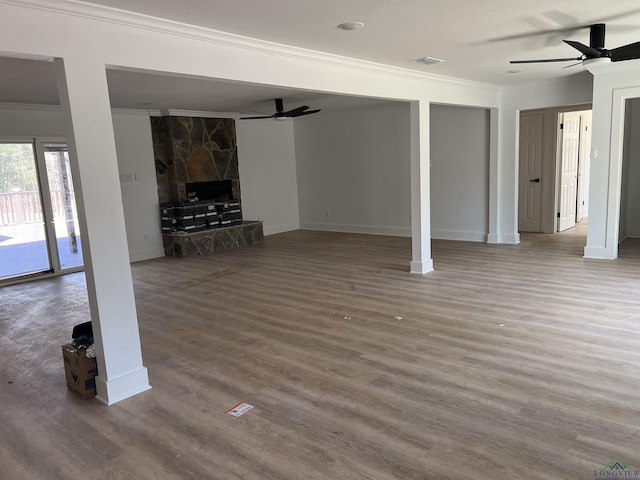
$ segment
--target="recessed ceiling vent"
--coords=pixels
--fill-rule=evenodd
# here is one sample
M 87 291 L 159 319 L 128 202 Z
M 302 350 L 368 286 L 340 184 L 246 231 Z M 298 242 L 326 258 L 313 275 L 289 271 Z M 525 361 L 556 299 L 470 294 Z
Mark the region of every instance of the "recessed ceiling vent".
M 426 65 L 430 65 L 444 62 L 444 60 L 426 56 L 427 57 L 416 58 L 418 59 L 412 59 L 411 62 L 418 63 Z

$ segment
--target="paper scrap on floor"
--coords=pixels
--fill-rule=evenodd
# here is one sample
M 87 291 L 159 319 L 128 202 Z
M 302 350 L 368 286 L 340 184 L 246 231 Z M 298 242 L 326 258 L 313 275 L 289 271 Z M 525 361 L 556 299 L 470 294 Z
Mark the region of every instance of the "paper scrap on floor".
M 233 416 L 238 417 L 242 415 L 255 407 L 251 405 L 243 402 L 238 404 L 226 411 L 226 413 L 227 413 Z

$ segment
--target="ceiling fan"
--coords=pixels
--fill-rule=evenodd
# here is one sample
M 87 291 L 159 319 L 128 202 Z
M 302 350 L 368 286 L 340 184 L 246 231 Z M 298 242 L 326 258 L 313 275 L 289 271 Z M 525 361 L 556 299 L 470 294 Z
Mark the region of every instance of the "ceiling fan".
M 293 118 L 297 117 L 316 113 L 322 111 L 319 109 L 313 110 L 309 110 L 310 107 L 306 106 L 301 106 L 288 111 L 284 111 L 284 107 L 283 100 L 279 98 L 275 100 L 276 113 L 269 115 L 259 116 L 245 117 L 241 117 L 242 120 L 249 119 L 267 119 L 284 120 L 288 118 Z
M 581 56 L 577 57 L 549 59 L 527 60 L 515 60 L 509 62 L 512 64 L 543 63 L 557 62 L 576 61 L 582 62 L 600 59 L 613 62 L 637 59 L 640 59 L 640 42 L 632 43 L 609 50 L 604 47 L 605 41 L 605 23 L 597 23 L 589 26 L 590 30 L 590 37 L 589 46 L 579 42 L 571 40 L 562 40 L 567 44 L 580 52 Z

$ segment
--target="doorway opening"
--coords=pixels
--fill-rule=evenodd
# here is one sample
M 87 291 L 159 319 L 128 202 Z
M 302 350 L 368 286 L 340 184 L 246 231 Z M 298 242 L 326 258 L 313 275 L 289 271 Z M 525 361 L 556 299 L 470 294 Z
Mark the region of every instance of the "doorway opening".
M 80 270 L 83 266 L 82 249 L 74 189 L 67 148 L 63 141 L 56 143 L 32 139 L 28 141 L 0 141 L 0 260 L 0 282 L 9 282 L 36 275 L 63 273 Z
M 625 100 L 622 154 L 620 206 L 618 243 L 621 244 L 626 241 L 632 243 L 630 239 L 634 239 L 633 244 L 640 238 L 640 190 L 636 187 L 640 178 L 640 133 L 640 98 L 629 98 Z
M 555 233 L 568 230 L 588 218 L 588 201 L 591 137 L 591 105 L 579 105 L 526 111 L 520 112 L 519 137 L 519 184 L 518 227 L 520 232 L 545 233 Z

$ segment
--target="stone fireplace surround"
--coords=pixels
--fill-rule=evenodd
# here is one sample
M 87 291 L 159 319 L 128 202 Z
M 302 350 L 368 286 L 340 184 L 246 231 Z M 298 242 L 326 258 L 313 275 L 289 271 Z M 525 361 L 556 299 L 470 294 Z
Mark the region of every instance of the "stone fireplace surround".
M 159 197 L 160 203 L 176 203 L 188 201 L 187 186 L 198 182 L 229 181 L 234 199 L 242 206 L 238 165 L 235 120 L 226 118 L 170 116 L 150 116 Z M 166 256 L 184 256 L 201 255 L 260 242 L 263 238 L 262 222 L 253 221 L 245 222 L 241 225 L 215 229 L 194 233 L 163 233 L 163 240 Z

